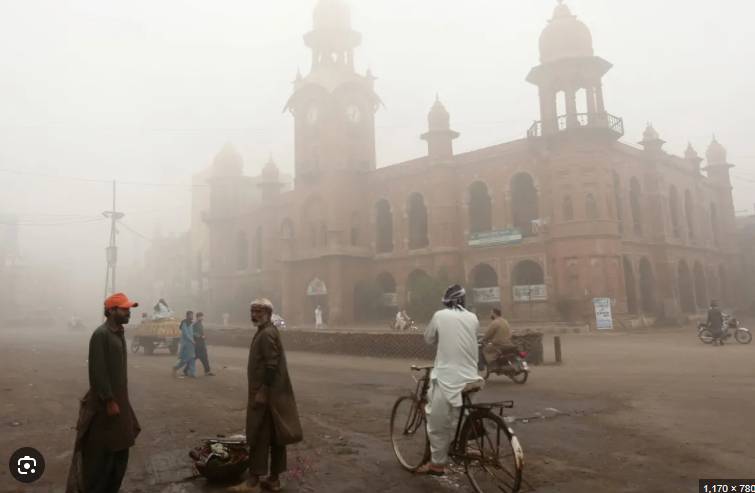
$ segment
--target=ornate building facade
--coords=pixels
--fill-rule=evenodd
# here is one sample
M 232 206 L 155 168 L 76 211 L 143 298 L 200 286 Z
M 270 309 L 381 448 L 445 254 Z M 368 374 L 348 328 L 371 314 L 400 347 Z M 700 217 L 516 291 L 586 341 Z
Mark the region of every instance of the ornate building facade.
M 245 177 L 236 157 L 216 159 L 210 180 L 210 206 L 204 216 L 209 232 L 209 303 L 213 311 L 233 313 L 233 318 L 244 320 L 249 300 L 255 295 L 269 295 L 293 323 L 311 323 L 314 306 L 322 305 L 331 324 L 348 324 L 357 318 L 359 288 L 369 282 L 379 287 L 382 302 L 388 306 L 404 305 L 424 277 L 464 281 L 476 305 L 502 305 L 510 319 L 559 319 L 572 307 L 587 306 L 593 297 L 611 297 L 616 313 L 673 316 L 705 307 L 711 297 L 730 298 L 737 257 L 736 244 L 721 240 L 736 231 L 727 151 L 714 139 L 708 149 L 705 164 L 690 145 L 683 157 L 666 153 L 660 136 L 649 124 L 638 147 L 621 142 L 624 121 L 607 110 L 602 79 L 612 65 L 594 53 L 591 32 L 564 4 L 559 3 L 540 38 L 540 62 L 526 78 L 539 90 L 540 119 L 518 140 L 463 153 L 454 153 L 453 141 L 460 135 L 451 129 L 449 112 L 436 100 L 428 115 L 427 155 L 409 161 L 376 168 L 374 117 L 380 106 L 373 75 L 356 73 L 353 55 L 362 37 L 352 29 L 349 8 L 340 0 L 321 0 L 314 11 L 314 29 L 303 37 L 312 54 L 312 66 L 307 76 L 298 76 L 287 106 L 295 121 L 295 188 L 283 191 L 277 168 L 271 161 L 259 177 Z M 262 200 L 249 204 L 244 199 L 255 186 Z

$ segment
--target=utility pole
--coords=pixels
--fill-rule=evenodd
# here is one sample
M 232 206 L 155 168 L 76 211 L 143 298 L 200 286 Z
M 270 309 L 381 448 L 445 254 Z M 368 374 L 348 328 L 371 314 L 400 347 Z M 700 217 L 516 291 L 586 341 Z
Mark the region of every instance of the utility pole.
M 105 286 L 105 298 L 110 294 L 115 293 L 116 289 L 116 278 L 117 250 L 116 239 L 117 233 L 116 222 L 124 217 L 125 214 L 116 210 L 116 183 L 114 179 L 113 184 L 113 197 L 112 210 L 103 212 L 103 216 L 111 219 L 110 241 L 106 251 L 107 268 Z

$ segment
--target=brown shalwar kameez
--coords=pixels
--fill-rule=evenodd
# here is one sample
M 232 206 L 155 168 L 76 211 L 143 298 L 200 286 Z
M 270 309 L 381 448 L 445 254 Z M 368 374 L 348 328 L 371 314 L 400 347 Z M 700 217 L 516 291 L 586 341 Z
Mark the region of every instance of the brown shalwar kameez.
M 285 354 L 278 329 L 271 322 L 259 327 L 251 343 L 248 364 L 248 400 L 246 430 L 247 438 L 250 448 L 250 473 L 257 476 L 278 475 L 286 470 L 286 446 L 301 441 L 302 432 L 293 391 L 288 372 Z M 268 385 L 267 404 L 255 404 L 255 395 L 264 385 Z M 270 380 L 266 375 L 273 375 Z

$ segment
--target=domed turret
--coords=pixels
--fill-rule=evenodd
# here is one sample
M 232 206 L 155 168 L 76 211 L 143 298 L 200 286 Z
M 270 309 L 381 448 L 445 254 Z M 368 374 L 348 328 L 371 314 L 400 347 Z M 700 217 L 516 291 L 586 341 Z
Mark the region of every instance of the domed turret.
M 271 155 L 268 161 L 263 168 L 261 174 L 263 181 L 268 182 L 277 182 L 279 177 L 279 169 L 277 165 L 274 161 L 272 155 Z
M 648 121 L 646 128 L 643 133 L 643 140 L 638 143 L 648 151 L 660 151 L 665 143 L 665 141 L 661 139 L 659 134 L 654 128 L 652 124 Z
M 540 36 L 540 58 L 542 64 L 570 58 L 592 57 L 594 53 L 591 32 L 587 26 L 573 15 L 568 7 L 560 0 L 549 23 Z
M 351 30 L 351 13 L 349 5 L 343 0 L 320 0 L 314 10 L 313 17 L 314 30 L 326 29 L 331 30 L 335 29 L 340 30 Z
M 221 150 L 215 157 L 213 161 L 213 170 L 212 174 L 216 177 L 223 176 L 227 177 L 232 176 L 241 176 L 243 172 L 243 159 L 241 155 L 231 143 L 226 143 Z
M 436 100 L 432 107 L 428 115 L 429 131 L 440 130 L 450 130 L 450 115 L 443 104 L 439 99 L 439 95 L 436 95 Z
M 421 139 L 428 141 L 428 155 L 433 162 L 440 163 L 450 162 L 453 158 L 453 140 L 459 137 L 459 133 L 454 131 L 450 127 L 450 115 L 436 93 L 436 99 L 428 115 L 428 132 L 421 135 Z
M 700 167 L 702 160 L 697 152 L 694 148 L 690 142 L 685 151 L 684 156 L 686 161 L 689 162 L 691 167 L 694 172 L 699 174 L 701 167 Z
M 643 133 L 643 140 L 648 141 L 658 140 L 660 137 L 659 133 L 655 130 L 651 123 L 648 122 L 647 126 Z
M 721 165 L 727 164 L 727 151 L 724 146 L 720 144 L 717 140 L 715 136 L 713 136 L 713 139 L 706 152 L 706 156 L 708 164 L 708 166 Z

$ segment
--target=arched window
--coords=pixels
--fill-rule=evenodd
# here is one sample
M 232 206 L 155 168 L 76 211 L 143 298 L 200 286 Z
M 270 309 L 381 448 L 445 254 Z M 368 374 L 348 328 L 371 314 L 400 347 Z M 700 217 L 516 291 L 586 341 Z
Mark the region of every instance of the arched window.
M 640 185 L 637 179 L 633 177 L 630 182 L 630 204 L 632 215 L 634 232 L 638 235 L 642 235 L 643 226 L 643 222 L 641 200 L 641 190 Z
M 570 221 L 574 219 L 574 211 L 573 202 L 571 196 L 568 195 L 563 198 L 562 212 L 562 216 L 564 221 Z
M 714 244 L 719 247 L 719 236 L 720 232 L 718 220 L 717 208 L 715 203 L 711 203 L 710 208 L 710 214 L 711 230 L 713 237 Z
M 539 264 L 530 260 L 520 261 L 515 267 L 513 273 L 514 285 L 518 286 L 545 285 L 543 270 Z
M 478 181 L 472 184 L 469 188 L 469 228 L 470 233 L 475 233 L 486 232 L 492 230 L 492 205 L 487 186 L 483 183 Z
M 263 231 L 262 226 L 259 226 L 256 231 L 255 238 L 255 265 L 256 269 L 261 270 L 263 269 L 264 252 L 263 249 Z
M 640 266 L 639 270 L 640 276 L 640 291 L 642 298 L 642 309 L 644 313 L 649 314 L 655 313 L 656 309 L 655 290 L 655 282 L 651 265 L 647 258 L 643 257 L 640 262 Z
M 620 179 L 618 173 L 615 171 L 613 171 L 613 184 L 614 198 L 616 205 L 616 215 L 618 222 L 618 228 L 620 233 L 623 233 L 624 228 L 623 219 L 623 207 L 621 190 L 620 185 Z
M 707 285 L 704 270 L 701 263 L 698 260 L 694 265 L 694 282 L 696 303 L 699 308 L 706 308 L 708 302 Z
M 236 240 L 236 270 L 245 270 L 248 268 L 249 252 L 249 247 L 247 237 L 244 232 L 238 232 Z
M 587 219 L 592 220 L 598 219 L 599 216 L 598 207 L 595 197 L 592 193 L 588 193 L 585 198 L 585 211 Z
M 694 209 L 692 201 L 692 195 L 690 191 L 686 189 L 685 194 L 684 202 L 686 220 L 687 224 L 689 238 L 692 239 L 695 237 L 694 216 Z
M 376 249 L 377 253 L 385 253 L 393 251 L 393 220 L 390 203 L 387 200 L 383 199 L 378 201 L 375 207 L 376 221 Z
M 412 193 L 409 198 L 408 203 L 408 229 L 409 249 L 415 249 L 424 248 L 429 245 L 428 230 L 428 225 L 427 210 L 425 205 L 423 196 L 418 193 Z
M 351 246 L 358 246 L 360 238 L 359 239 L 360 224 L 360 220 L 359 213 L 355 212 L 352 215 L 351 219 L 350 238 L 350 242 Z
M 686 313 L 693 313 L 695 310 L 695 296 L 692 277 L 688 266 L 685 260 L 680 260 L 678 266 L 678 287 L 680 298 L 680 303 L 682 311 Z
M 672 185 L 669 191 L 669 207 L 671 219 L 673 234 L 676 238 L 680 236 L 679 219 L 679 200 L 678 193 L 676 187 Z
M 295 239 L 294 226 L 292 220 L 286 217 L 281 224 L 280 235 L 281 239 L 290 240 Z
M 636 285 L 634 270 L 631 262 L 628 257 L 624 256 L 623 259 L 623 265 L 625 285 L 625 289 L 627 301 L 627 309 L 628 313 L 633 314 L 639 313 L 638 312 Z
M 471 273 L 472 295 L 473 302 L 477 305 L 486 304 L 500 305 L 500 291 L 497 272 L 488 264 L 482 263 L 474 267 Z
M 538 194 L 534 184 L 533 178 L 527 173 L 519 173 L 513 177 L 511 182 L 512 214 L 514 227 L 521 231 L 523 236 L 532 236 L 534 231 L 532 222 L 539 218 L 539 213 Z

